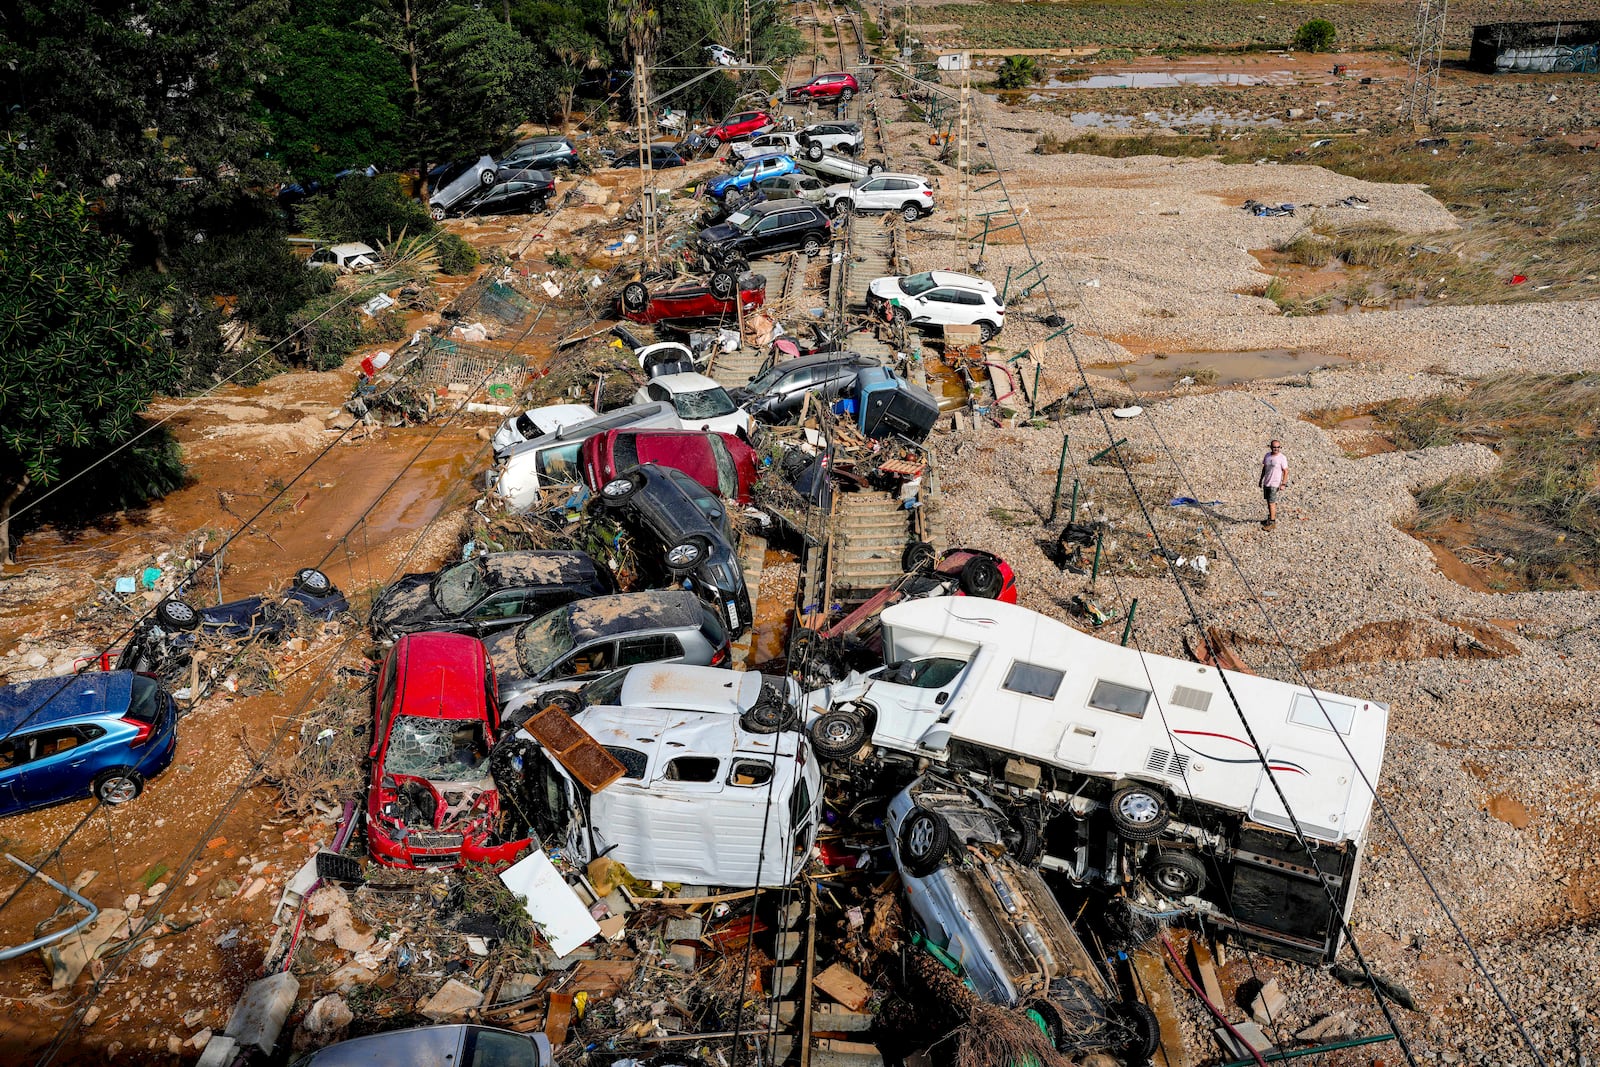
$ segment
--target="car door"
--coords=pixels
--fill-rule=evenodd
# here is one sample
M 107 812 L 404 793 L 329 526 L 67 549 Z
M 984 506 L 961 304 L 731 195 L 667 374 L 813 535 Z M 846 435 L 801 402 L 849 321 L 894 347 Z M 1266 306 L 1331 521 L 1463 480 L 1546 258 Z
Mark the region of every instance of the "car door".
M 89 725 L 82 728 L 69 726 L 49 728 L 32 732 L 24 737 L 26 761 L 20 768 L 20 792 L 22 802 L 29 807 L 51 804 L 88 794 L 95 768 L 91 763 L 92 753 L 85 747 L 90 740 L 103 736 L 106 730 L 98 726 Z
M 803 402 L 804 396 L 819 381 L 820 367 L 802 367 L 783 376 L 775 383 L 771 392 L 779 398 L 773 404 L 773 411 L 786 415 L 798 412 Z
M 471 1027 L 467 1029 L 465 1055 L 456 1061 L 464 1067 L 546 1067 L 546 1063 L 541 1057 L 539 1049 L 531 1036 L 489 1028 Z
M 963 317 L 964 307 L 959 301 L 959 292 L 948 288 L 934 288 L 916 299 L 918 304 L 914 319 L 935 324 L 963 324 L 969 322 L 968 318 Z
M 609 671 L 616 666 L 617 651 L 615 642 L 607 640 L 595 642 L 575 650 L 549 668 L 539 676 L 539 681 L 569 677 L 581 677 L 588 674 Z
M 873 178 L 862 184 L 857 190 L 857 207 L 861 209 L 876 210 L 884 208 L 887 201 L 887 190 L 888 179 L 880 178 Z
M 771 159 L 761 162 L 758 166 L 756 172 L 756 178 L 771 177 L 783 172 L 783 160 L 779 159 Z
M 784 232 L 784 221 L 790 213 L 786 212 L 768 214 L 754 227 L 755 247 L 763 252 L 777 251 L 797 246 L 799 242 L 787 243 L 789 235 Z
M 928 657 L 901 662 L 869 673 L 871 685 L 861 699 L 877 710 L 874 738 L 901 748 L 914 748 L 925 732 L 943 717 L 952 697 L 966 676 L 969 661 L 947 657 Z
M 473 633 L 481 635 L 495 631 L 532 617 L 528 609 L 529 595 L 525 590 L 501 590 L 482 600 L 470 610 L 465 619 L 467 628 Z

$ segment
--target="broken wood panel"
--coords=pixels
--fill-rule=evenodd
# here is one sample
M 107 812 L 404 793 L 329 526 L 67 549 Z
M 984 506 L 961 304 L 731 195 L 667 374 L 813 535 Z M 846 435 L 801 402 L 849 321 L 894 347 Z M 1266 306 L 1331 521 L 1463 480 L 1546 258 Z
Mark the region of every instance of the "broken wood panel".
M 625 775 L 626 768 L 578 724 L 558 707 L 552 705 L 541 710 L 524 722 L 523 727 L 543 746 L 591 793 L 598 792 Z
M 615 997 L 628 988 L 638 968 L 638 960 L 582 960 L 575 964 L 570 978 L 561 985 L 567 993 L 586 992 L 596 996 Z
M 1156 1067 L 1193 1067 L 1196 1062 L 1185 1045 L 1177 1011 L 1176 1001 L 1164 956 L 1147 947 L 1130 953 L 1129 958 L 1138 986 L 1139 997 L 1155 1014 L 1161 1028 L 1161 1046 L 1150 1061 Z
M 871 997 L 871 988 L 858 976 L 841 964 L 835 963 L 816 976 L 813 981 L 815 986 L 851 1010 L 859 1012 L 865 1007 Z

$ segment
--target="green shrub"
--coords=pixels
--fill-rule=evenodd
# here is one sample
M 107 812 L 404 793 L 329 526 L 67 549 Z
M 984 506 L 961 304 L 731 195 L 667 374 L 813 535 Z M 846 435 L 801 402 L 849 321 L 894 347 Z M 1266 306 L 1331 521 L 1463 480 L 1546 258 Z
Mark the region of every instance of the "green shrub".
M 427 233 L 433 228 L 433 222 L 426 208 L 419 202 L 406 195 L 401 187 L 399 174 L 385 174 L 370 178 L 358 176 L 344 179 L 331 191 L 308 200 L 299 209 L 300 221 L 306 233 L 332 243 L 363 241 L 375 248 L 400 232 Z
M 1327 52 L 1333 49 L 1337 35 L 1337 29 L 1331 21 L 1323 18 L 1315 18 L 1303 23 L 1296 32 L 1293 41 L 1294 48 L 1311 52 Z
M 308 302 L 293 317 L 292 326 L 301 331 L 295 336 L 294 349 L 296 357 L 312 369 L 320 371 L 335 369 L 343 363 L 363 340 L 363 317 L 354 300 L 345 301 L 349 294 L 336 291 Z
M 366 340 L 390 342 L 396 341 L 404 337 L 406 333 L 405 317 L 392 309 L 386 309 L 367 319 L 365 323 Z
M 1006 58 L 999 69 L 996 84 L 1000 89 L 1021 89 L 1033 84 L 1040 77 L 1034 56 L 1014 55 Z
M 481 261 L 476 249 L 458 236 L 452 233 L 441 231 L 436 234 L 436 246 L 439 268 L 442 273 L 450 275 L 464 275 L 470 273 Z

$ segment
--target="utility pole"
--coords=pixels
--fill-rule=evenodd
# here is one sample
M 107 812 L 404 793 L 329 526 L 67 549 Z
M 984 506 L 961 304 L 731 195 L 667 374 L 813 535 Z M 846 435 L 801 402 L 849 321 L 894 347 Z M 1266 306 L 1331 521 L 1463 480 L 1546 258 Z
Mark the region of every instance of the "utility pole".
M 750 0 L 744 0 L 743 9 L 744 35 L 744 64 L 753 66 L 753 31 L 751 19 L 751 11 Z
M 958 117 L 957 150 L 958 189 L 955 240 L 958 251 L 966 242 L 970 209 L 969 198 L 969 172 L 971 163 L 969 143 L 970 101 L 971 90 L 970 73 L 970 52 L 963 52 L 960 56 L 960 83 Z
M 1448 0 L 1418 0 L 1417 26 L 1414 51 L 1411 58 L 1411 80 L 1404 98 L 1402 119 L 1410 121 L 1416 129 L 1421 130 L 1431 126 L 1436 105 L 1436 89 L 1442 58 L 1442 46 L 1446 21 Z
M 650 141 L 651 119 L 646 81 L 646 68 L 642 52 L 636 51 L 634 59 L 635 108 L 638 133 L 639 169 L 641 177 L 641 243 L 646 256 L 653 256 L 655 241 L 655 224 L 653 176 L 651 165 Z

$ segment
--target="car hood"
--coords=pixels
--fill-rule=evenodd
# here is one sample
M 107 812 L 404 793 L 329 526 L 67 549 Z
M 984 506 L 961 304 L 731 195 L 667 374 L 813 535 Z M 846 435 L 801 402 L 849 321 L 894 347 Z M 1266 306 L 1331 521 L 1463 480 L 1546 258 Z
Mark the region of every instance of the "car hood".
M 740 235 L 740 230 L 728 223 L 719 223 L 701 230 L 698 236 L 700 243 L 704 245 L 719 244 L 733 239 Z
M 869 293 L 886 300 L 903 298 L 905 295 L 896 278 L 890 277 L 884 277 L 875 280 L 869 284 Z
M 433 574 L 408 574 L 388 587 L 373 606 L 371 620 L 372 629 L 381 637 L 401 632 L 425 629 L 429 623 L 444 617 L 429 592 Z
M 848 195 L 852 192 L 852 184 L 847 182 L 828 186 L 824 191 L 825 196 L 832 198 Z

